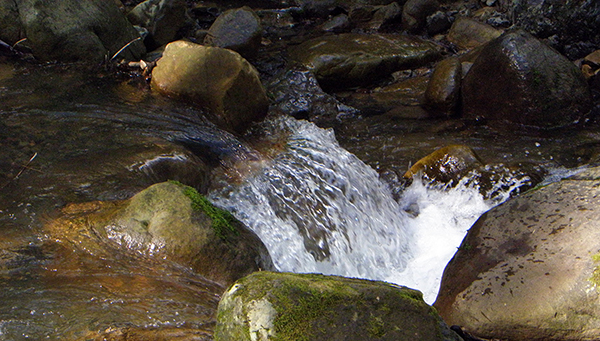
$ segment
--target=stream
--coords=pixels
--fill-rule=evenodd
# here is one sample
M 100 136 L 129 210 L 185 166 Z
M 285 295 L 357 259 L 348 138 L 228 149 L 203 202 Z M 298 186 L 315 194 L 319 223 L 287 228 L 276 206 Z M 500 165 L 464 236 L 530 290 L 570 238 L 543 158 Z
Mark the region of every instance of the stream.
M 27 66 L 2 64 L 0 68 L 0 277 L 0 340 L 53 339 L 83 340 L 118 332 L 158 328 L 181 328 L 211 340 L 217 302 L 225 288 L 175 264 L 150 260 L 109 250 L 98 250 L 52 238 L 44 227 L 69 203 L 127 199 L 150 184 L 171 179 L 184 181 L 208 194 L 213 203 L 232 212 L 264 240 L 279 271 L 314 272 L 389 281 L 421 290 L 427 302 L 434 302 L 445 263 L 451 258 L 471 224 L 485 211 L 509 198 L 531 179 L 524 177 L 499 179 L 491 195 L 482 194 L 477 182 L 467 178 L 455 186 L 431 185 L 416 179 L 405 189 L 398 180 L 409 165 L 443 145 L 458 143 L 469 145 L 488 163 L 527 162 L 542 166 L 553 174 L 586 162 L 600 139 L 593 129 L 550 135 L 499 134 L 481 126 L 464 129 L 437 129 L 443 122 L 416 120 L 389 120 L 384 117 L 350 118 L 334 128 L 322 129 L 312 123 L 288 117 L 273 116 L 253 129 L 259 133 L 241 137 L 222 131 L 205 119 L 202 112 L 189 105 L 153 94 L 142 82 L 111 76 L 111 71 L 82 74 L 75 66 L 61 65 Z

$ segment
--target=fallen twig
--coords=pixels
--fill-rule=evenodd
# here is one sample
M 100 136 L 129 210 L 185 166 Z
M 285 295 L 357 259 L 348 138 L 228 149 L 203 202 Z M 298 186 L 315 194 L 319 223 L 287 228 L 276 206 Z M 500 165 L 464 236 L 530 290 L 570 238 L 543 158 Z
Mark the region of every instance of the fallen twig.
M 27 169 L 33 169 L 29 167 L 29 166 L 34 159 L 35 159 L 38 154 L 36 151 L 34 154 L 28 161 L 25 165 L 23 165 L 21 170 L 11 179 L 3 185 L 0 188 L 1 189 L 5 188 L 11 182 L 19 178 L 20 175 Z
M 136 41 L 143 39 L 141 37 L 137 37 L 129 42 L 115 53 L 110 60 L 111 61 L 112 61 L 124 50 L 129 46 Z

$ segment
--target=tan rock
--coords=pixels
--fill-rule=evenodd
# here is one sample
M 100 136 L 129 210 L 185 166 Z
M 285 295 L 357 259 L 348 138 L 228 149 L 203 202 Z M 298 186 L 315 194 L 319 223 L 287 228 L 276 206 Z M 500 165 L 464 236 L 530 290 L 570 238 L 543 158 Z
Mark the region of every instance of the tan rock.
M 447 37 L 449 41 L 455 44 L 460 48 L 465 49 L 469 49 L 477 47 L 486 43 L 500 36 L 503 32 L 503 31 L 496 29 L 491 26 L 469 18 L 460 17 L 462 18 L 457 18 L 451 27 Z
M 260 81 L 258 73 L 255 68 L 236 52 L 221 48 L 204 46 L 184 41 L 177 41 L 167 45 L 163 55 L 152 72 L 152 86 L 159 91 L 168 95 L 184 98 L 200 105 L 214 115 L 217 123 L 227 128 L 240 132 L 246 129 L 250 123 L 261 119 L 266 115 L 269 104 L 265 90 Z
M 462 76 L 462 65 L 458 58 L 448 58 L 438 63 L 429 81 L 424 97 L 425 106 L 430 109 L 434 115 L 449 116 L 453 115 L 460 99 L 460 88 Z
M 452 182 L 456 183 L 469 171 L 482 165 L 482 163 L 472 149 L 463 145 L 450 145 L 439 149 L 416 162 L 404 175 L 404 178 L 410 179 L 415 175 L 422 172 L 425 179 L 446 183 Z

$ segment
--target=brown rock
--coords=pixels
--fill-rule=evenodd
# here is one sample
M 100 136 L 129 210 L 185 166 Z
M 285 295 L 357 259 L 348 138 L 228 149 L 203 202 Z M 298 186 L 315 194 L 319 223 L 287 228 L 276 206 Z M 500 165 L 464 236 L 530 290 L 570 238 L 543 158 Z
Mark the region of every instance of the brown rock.
M 465 49 L 471 49 L 484 44 L 498 37 L 502 34 L 501 30 L 496 29 L 491 26 L 469 18 L 460 17 L 462 18 L 457 18 L 451 27 L 447 37 L 449 41 L 455 44 L 460 48 Z
M 458 58 L 448 58 L 438 63 L 429 81 L 427 89 L 424 96 L 424 105 L 434 113 L 434 115 L 451 116 L 454 114 L 460 99 L 460 88 L 462 77 L 462 65 Z
M 240 132 L 245 130 L 251 122 L 262 119 L 266 114 L 269 105 L 266 93 L 260 81 L 258 73 L 255 68 L 236 52 L 221 48 L 204 46 L 184 41 L 177 41 L 167 45 L 162 57 L 152 72 L 152 86 L 164 94 L 180 97 L 194 102 L 207 109 L 216 116 L 217 122 L 227 128 Z
M 497 125 L 508 123 L 527 127 L 544 128 L 554 128 L 566 126 L 578 122 L 590 111 L 592 102 L 589 88 L 580 70 L 566 58 L 524 31 L 518 30 L 503 35 L 485 46 L 464 79 L 462 88 L 463 108 L 463 116 L 467 118 L 482 118 L 492 121 Z
M 447 183 L 452 183 L 456 184 L 459 180 L 471 170 L 482 165 L 482 163 L 472 149 L 466 146 L 460 145 L 450 145 L 439 149 L 416 162 L 404 175 L 404 178 L 409 179 L 421 172 L 426 180 Z

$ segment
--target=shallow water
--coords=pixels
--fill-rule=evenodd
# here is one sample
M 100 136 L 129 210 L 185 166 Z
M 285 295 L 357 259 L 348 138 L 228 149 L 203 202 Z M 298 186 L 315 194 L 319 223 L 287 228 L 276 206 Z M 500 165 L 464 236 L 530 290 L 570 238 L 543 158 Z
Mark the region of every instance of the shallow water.
M 142 328 L 176 327 L 212 331 L 216 304 L 224 288 L 174 264 L 125 255 L 110 249 L 90 249 L 64 238 L 52 238 L 45 227 L 67 203 L 125 199 L 155 182 L 176 179 L 212 193 L 213 201 L 231 209 L 264 239 L 281 270 L 322 272 L 383 279 L 423 289 L 429 302 L 435 294 L 441 271 L 473 220 L 498 201 L 486 201 L 475 188 L 464 185 L 453 189 L 427 188 L 416 180 L 407 190 L 394 191 L 378 178 L 378 171 L 391 170 L 401 176 L 410 163 L 447 144 L 462 143 L 473 147 L 486 162 L 531 162 L 551 168 L 563 165 L 570 167 L 591 160 L 600 141 L 596 128 L 553 135 L 505 135 L 480 126 L 466 127 L 434 121 L 415 121 L 386 118 L 349 119 L 336 126 L 335 133 L 298 120 L 265 124 L 265 131 L 240 138 L 213 126 L 196 107 L 154 95 L 141 80 L 114 77 L 112 70 L 81 74 L 76 66 L 49 65 L 37 66 L 3 65 L 0 71 L 0 283 L 0 340 L 90 338 L 122 328 Z M 262 200 L 272 201 L 272 211 L 263 209 Z M 260 205 L 255 211 L 241 204 Z

